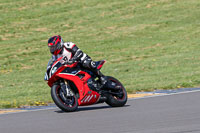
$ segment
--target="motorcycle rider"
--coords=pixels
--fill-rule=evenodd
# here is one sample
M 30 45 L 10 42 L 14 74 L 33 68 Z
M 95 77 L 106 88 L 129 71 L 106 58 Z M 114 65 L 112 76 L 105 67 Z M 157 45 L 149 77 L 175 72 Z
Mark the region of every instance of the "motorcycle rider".
M 98 70 L 95 62 L 86 54 L 73 43 L 71 42 L 64 42 L 61 36 L 60 35 L 57 35 L 50 37 L 48 41 L 48 46 L 52 55 L 53 60 L 55 60 L 59 58 L 60 57 L 65 57 L 68 59 L 64 61 L 63 64 L 73 64 L 75 62 L 80 62 L 84 68 L 86 68 L 90 70 L 95 74 L 96 74 L 100 81 L 101 85 L 101 87 L 105 85 L 107 81 L 104 75 Z

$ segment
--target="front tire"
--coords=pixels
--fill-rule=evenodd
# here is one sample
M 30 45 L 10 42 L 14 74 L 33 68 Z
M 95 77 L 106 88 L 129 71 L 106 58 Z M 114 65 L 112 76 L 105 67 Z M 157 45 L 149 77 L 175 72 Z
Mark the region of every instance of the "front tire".
M 125 105 L 127 101 L 127 94 L 126 90 L 120 81 L 119 82 L 116 78 L 108 76 L 107 77 L 108 80 L 117 84 L 117 86 L 120 86 L 120 89 L 116 92 L 121 93 L 120 95 L 110 94 L 108 95 L 106 103 L 111 106 L 114 107 L 121 107 Z
M 61 85 L 53 85 L 51 89 L 51 96 L 54 102 L 62 111 L 69 112 L 75 111 L 78 107 L 78 101 L 76 96 L 72 90 L 70 90 L 72 94 L 73 95 L 69 97 L 65 96 L 60 86 Z

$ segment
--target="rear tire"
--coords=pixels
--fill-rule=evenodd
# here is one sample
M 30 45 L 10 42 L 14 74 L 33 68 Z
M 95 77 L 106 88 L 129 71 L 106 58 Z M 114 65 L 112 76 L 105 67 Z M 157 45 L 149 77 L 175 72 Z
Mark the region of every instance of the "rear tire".
M 78 101 L 76 96 L 72 90 L 70 90 L 73 95 L 74 96 L 66 97 L 62 91 L 61 87 L 59 86 L 61 85 L 53 85 L 51 89 L 51 96 L 54 102 L 62 111 L 69 112 L 75 111 L 78 107 Z
M 106 103 L 111 106 L 114 107 L 121 107 L 125 105 L 127 101 L 127 94 L 126 90 L 120 81 L 119 82 L 116 78 L 108 76 L 107 77 L 108 80 L 113 82 L 117 84 L 117 85 L 121 87 L 121 89 L 117 92 L 121 92 L 121 95 L 116 95 L 110 94 L 108 95 Z

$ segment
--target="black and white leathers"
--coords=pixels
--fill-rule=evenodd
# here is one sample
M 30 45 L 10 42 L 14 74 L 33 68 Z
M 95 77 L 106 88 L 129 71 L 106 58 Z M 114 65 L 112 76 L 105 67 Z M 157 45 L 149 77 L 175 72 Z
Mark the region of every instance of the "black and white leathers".
M 55 60 L 61 57 L 62 56 L 66 56 L 68 60 L 69 62 L 69 60 L 73 60 L 81 62 L 81 63 L 83 66 L 83 67 L 91 69 L 96 69 L 95 61 L 94 63 L 91 58 L 86 54 L 82 52 L 82 50 L 77 47 L 74 43 L 70 42 L 65 42 L 64 44 L 63 42 L 63 47 L 61 52 L 57 55 L 53 55 L 52 57 L 54 61 Z
M 87 68 L 94 72 L 98 77 L 99 78 L 102 85 L 103 85 L 107 82 L 103 74 L 98 70 L 95 62 L 93 61 L 92 60 L 88 55 L 82 52 L 83 51 L 79 49 L 74 43 L 70 42 L 66 42 L 62 44 L 63 46 L 62 50 L 58 55 L 54 55 L 52 56 L 53 60 L 55 60 L 63 56 L 66 56 L 68 61 L 72 60 L 77 61 L 79 61 L 85 69 L 86 68 Z

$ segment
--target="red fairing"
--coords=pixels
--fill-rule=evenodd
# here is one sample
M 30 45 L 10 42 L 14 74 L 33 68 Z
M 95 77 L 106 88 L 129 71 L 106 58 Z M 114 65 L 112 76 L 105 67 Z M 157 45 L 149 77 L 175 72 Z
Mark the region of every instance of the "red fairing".
M 79 106 L 88 105 L 94 104 L 95 103 L 99 100 L 100 96 L 97 92 L 93 91 L 88 91 L 88 94 L 85 95 L 83 99 L 82 97 L 82 101 L 81 99 L 78 100 Z
M 79 97 L 78 102 L 79 106 L 85 105 L 89 105 L 97 102 L 100 96 L 97 92 L 93 91 L 89 88 L 87 84 L 87 80 L 91 77 L 90 75 L 83 71 L 81 71 L 77 74 L 85 74 L 85 77 L 81 79 L 77 76 L 76 75 L 72 75 L 61 73 L 60 73 L 56 76 L 60 76 L 59 77 L 64 79 L 71 80 L 75 84 L 78 89 L 80 98 Z
M 69 65 L 61 66 L 51 77 L 48 81 L 48 84 L 51 88 L 53 84 L 53 83 L 57 81 L 57 80 L 61 78 L 64 79 L 72 81 L 76 86 L 78 90 L 79 94 L 80 98 L 79 96 L 78 102 L 79 106 L 86 105 L 94 104 L 94 103 L 98 102 L 99 98 L 100 98 L 100 94 L 97 93 L 97 92 L 90 89 L 87 84 L 87 80 L 92 77 L 88 74 L 89 73 L 83 71 L 79 71 L 79 72 L 75 74 L 63 73 L 62 71 L 67 67 L 72 68 L 76 66 L 77 64 L 78 63 L 73 63 L 75 64 Z M 85 75 L 81 80 L 77 75 L 77 74 L 81 74 Z M 58 61 L 56 61 L 53 65 L 53 66 L 57 64 Z M 58 59 L 59 61 L 62 57 Z
M 61 78 L 58 76 L 59 73 L 63 71 L 66 67 L 70 67 L 71 68 L 75 67 L 78 63 L 77 62 L 71 65 L 64 65 L 57 70 L 56 73 L 54 73 L 48 81 L 48 84 L 51 88 L 53 85 L 53 83 L 59 79 Z M 56 65 L 59 61 L 60 60 L 63 58 L 61 57 L 59 58 L 58 59 L 58 60 L 54 62 L 52 66 Z

